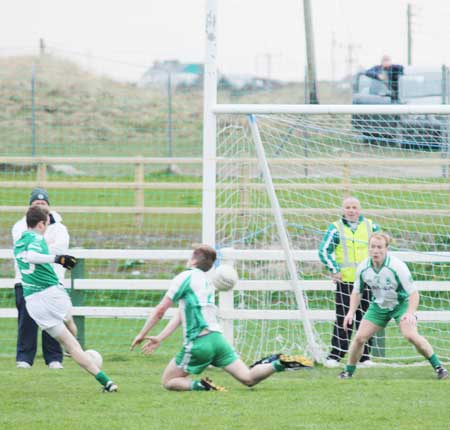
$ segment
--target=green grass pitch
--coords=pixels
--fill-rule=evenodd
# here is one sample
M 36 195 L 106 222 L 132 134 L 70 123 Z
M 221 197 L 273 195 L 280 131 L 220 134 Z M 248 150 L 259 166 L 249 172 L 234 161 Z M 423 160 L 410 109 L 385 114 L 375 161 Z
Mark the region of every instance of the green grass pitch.
M 221 370 L 209 369 L 204 373 L 227 388 L 229 392 L 169 392 L 160 387 L 160 377 L 165 366 L 178 349 L 180 340 L 176 335 L 150 357 L 144 357 L 139 351 L 116 354 L 104 354 L 104 369 L 119 385 L 120 392 L 112 394 L 102 394 L 100 385 L 70 359 L 65 359 L 63 371 L 48 370 L 39 356 L 31 370 L 15 369 L 13 356 L 0 358 L 0 409 L 0 429 L 22 429 L 107 430 L 160 429 L 194 429 L 198 430 L 223 429 L 268 430 L 276 429 L 357 430 L 447 430 L 450 425 L 450 381 L 437 381 L 430 366 L 399 368 L 358 369 L 353 380 L 337 380 L 338 369 L 325 369 L 319 366 L 312 370 L 278 373 L 251 390 L 242 386 Z

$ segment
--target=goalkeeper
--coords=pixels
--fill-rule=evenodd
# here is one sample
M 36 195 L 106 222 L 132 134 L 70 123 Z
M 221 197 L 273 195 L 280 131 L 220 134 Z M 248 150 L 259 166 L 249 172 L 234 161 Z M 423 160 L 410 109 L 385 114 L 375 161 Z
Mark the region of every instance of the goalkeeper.
M 343 331 L 343 320 L 349 309 L 350 295 L 352 291 L 357 265 L 368 256 L 368 240 L 372 232 L 379 231 L 379 227 L 369 219 L 364 217 L 361 213 L 361 206 L 359 200 L 353 197 L 346 197 L 342 203 L 343 216 L 329 226 L 322 240 L 319 251 L 320 259 L 330 272 L 332 280 L 336 285 L 335 307 L 336 313 L 336 320 L 334 324 L 330 352 L 325 363 L 326 367 L 338 367 L 340 361 L 345 355 L 348 350 L 352 332 L 351 327 L 347 331 Z M 357 329 L 362 318 L 362 314 L 367 310 L 370 302 L 370 291 L 366 288 L 363 293 L 360 308 L 356 313 L 355 324 Z M 364 352 L 361 358 L 361 363 L 367 366 L 371 364 L 369 342 L 364 348 Z
M 117 385 L 113 383 L 108 376 L 97 367 L 90 356 L 84 352 L 77 340 L 66 325 L 71 319 L 70 313 L 72 305 L 70 298 L 63 287 L 59 283 L 56 273 L 50 263 L 56 263 L 70 270 L 76 265 L 76 259 L 71 255 L 50 255 L 44 236 L 50 221 L 48 210 L 39 206 L 31 206 L 26 213 L 26 223 L 28 228 L 15 243 L 14 250 L 14 256 L 22 279 L 23 293 L 25 298 L 27 311 L 39 327 L 61 343 L 79 365 L 93 375 L 104 386 L 104 391 L 109 392 L 117 391 Z
M 131 349 L 146 339 L 149 341 L 143 345 L 142 349 L 145 354 L 150 354 L 158 348 L 162 341 L 166 338 L 181 324 L 183 325 L 184 343 L 180 352 L 170 361 L 163 374 L 162 382 L 165 389 L 179 391 L 207 391 L 211 390 L 224 391 L 224 388 L 216 385 L 208 378 L 193 381 L 189 375 L 198 375 L 210 365 L 222 368 L 240 382 L 248 386 L 253 386 L 275 373 L 287 369 L 296 370 L 303 367 L 311 367 L 313 362 L 300 356 L 289 356 L 277 354 L 265 358 L 257 362 L 249 369 L 238 356 L 223 336 L 217 318 L 217 309 L 214 303 L 214 288 L 211 281 L 207 278 L 206 273 L 211 269 L 216 258 L 216 253 L 214 249 L 206 245 L 195 247 L 187 269 L 175 277 L 167 293 L 131 344 Z M 158 336 L 145 337 L 148 333 L 163 316 L 167 310 L 175 302 L 179 302 L 179 308 L 172 319 Z
M 371 236 L 369 243 L 369 251 L 370 257 L 366 259 L 358 266 L 355 283 L 350 302 L 350 308 L 344 320 L 343 326 L 346 331 L 352 324 L 356 310 L 360 302 L 364 284 L 369 286 L 373 294 L 373 299 L 366 313 L 350 346 L 348 363 L 343 372 L 339 375 L 341 379 L 351 378 L 356 368 L 356 364 L 362 353 L 364 344 L 377 332 L 386 326 L 391 319 L 395 319 L 404 338 L 414 345 L 417 351 L 428 360 L 434 369 L 438 379 L 448 379 L 448 373 L 437 357 L 427 339 L 418 333 L 417 320 L 415 315 L 419 302 L 419 294 L 415 286 L 410 272 L 406 264 L 397 258 L 388 254 L 389 237 L 381 233 L 376 233 Z

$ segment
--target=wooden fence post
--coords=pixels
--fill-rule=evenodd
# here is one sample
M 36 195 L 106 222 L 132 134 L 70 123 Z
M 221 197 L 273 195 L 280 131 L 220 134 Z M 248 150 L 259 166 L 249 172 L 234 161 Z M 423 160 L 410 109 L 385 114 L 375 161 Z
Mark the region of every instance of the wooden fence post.
M 345 152 L 341 154 L 344 160 L 342 177 L 343 189 L 344 197 L 346 197 L 350 196 L 351 192 L 351 174 L 350 167 L 349 163 L 345 162 L 347 154 L 345 154 Z
M 37 180 L 38 186 L 43 186 L 47 179 L 47 166 L 46 162 L 42 161 L 38 161 L 37 168 Z
M 145 203 L 144 191 L 145 173 L 144 165 L 143 161 L 135 163 L 135 198 L 136 214 L 135 218 L 137 227 L 142 229 L 144 219 L 144 215 L 143 210 Z
M 84 306 L 84 290 L 79 290 L 75 289 L 75 279 L 83 279 L 85 276 L 85 259 L 78 259 L 78 263 L 71 272 L 71 299 L 74 306 Z M 74 321 L 78 329 L 77 338 L 83 349 L 85 346 L 85 316 L 74 316 Z

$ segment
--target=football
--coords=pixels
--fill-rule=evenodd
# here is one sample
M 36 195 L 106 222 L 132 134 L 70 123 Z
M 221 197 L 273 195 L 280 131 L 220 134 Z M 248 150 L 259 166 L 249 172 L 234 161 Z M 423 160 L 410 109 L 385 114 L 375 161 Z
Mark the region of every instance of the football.
M 216 289 L 220 291 L 228 291 L 232 289 L 236 284 L 239 278 L 237 272 L 234 267 L 228 264 L 222 264 L 216 268 L 214 272 L 212 277 L 213 283 Z
M 103 359 L 100 353 L 95 350 L 89 349 L 91 350 L 86 350 L 85 352 L 90 355 L 90 356 L 96 365 L 101 369 L 103 363 Z

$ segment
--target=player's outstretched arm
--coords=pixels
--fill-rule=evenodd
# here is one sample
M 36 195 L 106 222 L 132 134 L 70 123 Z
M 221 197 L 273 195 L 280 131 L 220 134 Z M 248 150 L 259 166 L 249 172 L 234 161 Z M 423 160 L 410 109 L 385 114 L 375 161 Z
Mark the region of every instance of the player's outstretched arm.
M 408 308 L 404 315 L 402 316 L 401 321 L 406 321 L 411 324 L 416 325 L 416 320 L 415 313 L 417 310 L 419 304 L 420 298 L 419 293 L 418 291 L 414 291 L 414 292 L 410 294 L 408 302 Z
M 154 352 L 166 338 L 170 336 L 179 326 L 181 323 L 181 316 L 179 308 L 172 318 L 168 323 L 164 329 L 156 336 L 148 336 L 144 338 L 149 341 L 143 345 L 142 351 L 146 356 Z
M 19 257 L 25 262 L 33 264 L 40 264 L 53 263 L 55 259 L 55 256 L 53 255 L 46 254 L 42 254 L 38 252 L 29 250 L 29 251 L 22 252 L 18 257 Z
M 132 342 L 130 350 L 134 350 L 135 346 L 141 343 L 145 338 L 147 334 L 160 320 L 164 315 L 167 310 L 172 306 L 173 302 L 170 298 L 166 295 L 158 305 L 155 310 L 148 318 L 146 322 L 141 330 Z

